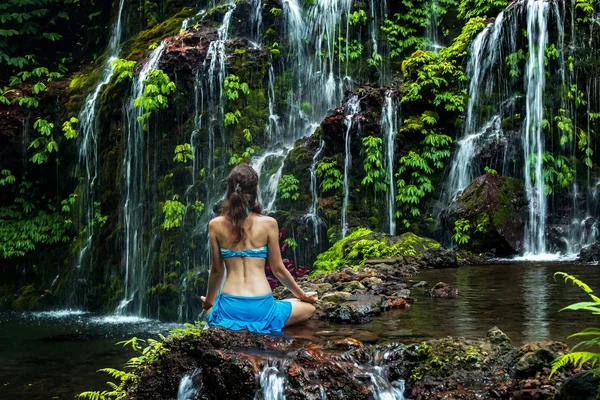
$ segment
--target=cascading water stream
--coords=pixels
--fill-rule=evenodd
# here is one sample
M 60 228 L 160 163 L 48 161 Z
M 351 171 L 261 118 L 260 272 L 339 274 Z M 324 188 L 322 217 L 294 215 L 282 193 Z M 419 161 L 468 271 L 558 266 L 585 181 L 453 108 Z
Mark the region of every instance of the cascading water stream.
M 352 128 L 355 116 L 360 110 L 360 101 L 358 96 L 354 95 L 348 102 L 347 106 L 345 122 L 346 126 L 345 139 L 345 145 L 344 178 L 343 182 L 344 196 L 342 208 L 341 219 L 342 233 L 341 237 L 345 238 L 348 232 L 348 224 L 347 217 L 349 201 L 350 183 L 349 177 L 351 164 L 350 132 Z
M 285 387 L 287 380 L 287 374 L 282 372 L 286 370 L 285 362 L 280 364 L 280 366 L 272 365 L 266 365 L 261 372 L 259 376 L 260 389 L 256 394 L 255 399 L 270 400 L 285 400 Z
M 80 268 L 85 264 L 92 264 L 92 259 L 86 257 L 91 247 L 94 233 L 94 218 L 97 206 L 95 202 L 95 189 L 98 172 L 98 128 L 99 117 L 97 103 L 98 98 L 112 77 L 114 69 L 113 61 L 117 59 L 120 52 L 120 46 L 122 34 L 122 13 L 124 5 L 124 0 L 120 0 L 116 21 L 112 28 L 107 53 L 107 58 L 101 76 L 96 87 L 87 97 L 83 107 L 78 116 L 80 137 L 77 172 L 76 176 L 86 179 L 82 184 L 85 188 L 83 199 L 79 199 L 82 208 L 81 213 L 85 215 L 85 231 L 87 236 L 79 251 L 76 267 Z
M 527 34 L 529 53 L 526 70 L 525 80 L 526 102 L 526 116 L 524 125 L 523 148 L 525 162 L 524 175 L 526 192 L 530 202 L 529 211 L 529 216 L 525 229 L 525 252 L 533 255 L 546 253 L 546 236 L 545 232 L 547 205 L 547 199 L 544 190 L 543 160 L 544 152 L 544 138 L 542 127 L 544 116 L 543 98 L 545 82 L 545 48 L 548 38 L 547 20 L 548 16 L 548 3 L 542 0 L 527 0 Z
M 146 133 L 138 119 L 142 114 L 141 108 L 134 105 L 135 99 L 144 95 L 145 81 L 152 70 L 157 67 L 167 43 L 163 41 L 156 49 L 151 52 L 146 63 L 134 81 L 131 96 L 125 107 L 127 134 L 127 140 L 122 169 L 122 182 L 125 189 L 123 213 L 124 235 L 124 247 L 123 260 L 125 269 L 124 286 L 124 295 L 115 312 L 120 315 L 132 312 L 137 315 L 141 314 L 144 296 L 148 279 L 143 259 L 144 249 L 144 169 L 145 141 Z
M 306 216 L 307 219 L 310 220 L 313 227 L 314 239 L 314 243 L 316 246 L 319 245 L 320 239 L 320 235 L 319 230 L 321 221 L 319 217 L 318 210 L 318 198 L 316 170 L 317 165 L 320 160 L 322 152 L 325 146 L 325 142 L 321 140 L 319 147 L 313 158 L 311 165 L 310 174 L 310 185 L 311 195 L 312 201 Z
M 288 149 L 282 149 L 275 151 L 269 151 L 260 156 L 255 158 L 251 163 L 251 165 L 256 171 L 261 179 L 259 185 L 259 194 L 258 198 L 259 204 L 261 204 L 265 213 L 274 211 L 274 206 L 276 199 L 279 180 L 281 178 L 285 157 L 287 155 Z M 272 164 L 276 161 L 279 165 L 275 171 L 267 175 L 264 169 L 265 164 Z
M 439 17 L 438 12 L 439 7 L 438 0 L 431 0 L 428 6 L 430 15 L 429 19 L 429 23 L 426 28 L 426 36 L 429 41 L 428 48 L 432 51 L 437 53 L 443 46 L 440 41 L 439 34 L 440 29 L 438 25 L 438 21 Z
M 466 75 L 470 77 L 468 104 L 463 136 L 458 142 L 458 148 L 453 158 L 444 199 L 446 205 L 450 204 L 470 183 L 480 171 L 476 169 L 473 160 L 477 153 L 476 149 L 482 147 L 481 142 L 493 140 L 502 135 L 501 127 L 498 123 L 500 116 L 494 116 L 490 119 L 486 119 L 481 113 L 480 109 L 483 101 L 491 95 L 496 77 L 493 70 L 494 66 L 500 61 L 501 56 L 500 51 L 495 49 L 498 45 L 504 19 L 502 12 L 495 20 L 476 36 L 471 46 Z
M 388 226 L 390 235 L 395 235 L 396 229 L 395 206 L 395 190 L 394 171 L 395 149 L 395 141 L 398 128 L 398 104 L 393 100 L 391 91 L 387 91 L 385 95 L 384 101 L 381 114 L 381 128 L 385 142 L 385 166 L 389 184 L 387 194 Z

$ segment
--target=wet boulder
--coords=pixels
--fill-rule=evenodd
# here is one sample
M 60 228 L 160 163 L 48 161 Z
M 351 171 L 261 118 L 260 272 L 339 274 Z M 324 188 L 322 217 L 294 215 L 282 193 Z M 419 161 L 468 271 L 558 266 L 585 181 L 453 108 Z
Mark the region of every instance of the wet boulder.
M 597 399 L 598 388 L 600 387 L 600 377 L 586 372 L 581 372 L 566 379 L 560 388 L 555 398 L 557 400 L 593 400 Z
M 564 354 L 568 351 L 568 347 L 563 342 L 545 341 L 538 341 L 525 344 L 520 349 L 517 357 L 516 370 L 518 376 L 525 377 L 534 376 L 536 372 L 541 370 L 543 368 L 547 368 L 551 366 L 551 362 L 558 356 Z
M 382 310 L 384 310 L 388 308 L 386 299 L 380 296 L 367 294 L 356 294 L 351 296 L 348 300 L 331 309 L 327 314 L 327 316 L 330 320 L 347 323 L 364 323 L 370 321 L 376 315 L 380 314 Z
M 442 213 L 441 218 L 450 231 L 454 230 L 457 222 L 462 223 L 464 235 L 468 236 L 468 242 L 460 244 L 461 248 L 477 253 L 491 253 L 497 256 L 506 257 L 521 253 L 523 249 L 524 226 L 525 226 L 528 201 L 522 181 L 496 174 L 485 174 L 475 179 L 449 207 Z
M 599 241 L 591 245 L 582 249 L 579 254 L 577 260 L 579 262 L 588 262 L 586 263 L 595 262 L 600 262 L 600 241 Z
M 452 288 L 449 284 L 442 282 L 438 282 L 435 286 L 426 293 L 426 297 L 437 298 L 458 298 L 458 289 Z

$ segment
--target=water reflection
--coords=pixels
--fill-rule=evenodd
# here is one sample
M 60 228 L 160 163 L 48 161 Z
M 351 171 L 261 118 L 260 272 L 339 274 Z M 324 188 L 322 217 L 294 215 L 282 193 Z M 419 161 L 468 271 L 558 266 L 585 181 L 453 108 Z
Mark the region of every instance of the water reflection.
M 411 295 L 417 300 L 409 310 L 397 310 L 385 313 L 365 325 L 334 325 L 319 321 L 312 321 L 308 326 L 291 328 L 284 331 L 291 336 L 319 340 L 351 336 L 370 343 L 386 341 L 394 341 L 406 343 L 449 336 L 475 339 L 485 337 L 489 329 L 496 326 L 506 333 L 517 346 L 529 341 L 548 339 L 564 341 L 572 346 L 577 343 L 577 339 L 566 339 L 569 335 L 587 326 L 599 324 L 597 317 L 584 312 L 557 312 L 570 303 L 588 300 L 587 295 L 574 285 L 554 281 L 553 274 L 559 270 L 576 275 L 594 289 L 600 290 L 600 266 L 568 263 L 538 263 L 509 263 L 479 266 L 467 266 L 456 269 L 423 271 L 415 280 L 426 280 L 430 287 L 441 281 L 459 289 L 458 299 L 432 299 L 425 296 L 426 289 L 413 289 Z
M 533 341 L 542 340 L 550 337 L 549 322 L 549 313 L 548 294 L 549 290 L 548 281 L 548 270 L 547 266 L 541 265 L 536 265 L 531 268 L 525 269 L 521 286 L 523 297 L 524 316 L 523 321 L 523 336 L 526 341 Z

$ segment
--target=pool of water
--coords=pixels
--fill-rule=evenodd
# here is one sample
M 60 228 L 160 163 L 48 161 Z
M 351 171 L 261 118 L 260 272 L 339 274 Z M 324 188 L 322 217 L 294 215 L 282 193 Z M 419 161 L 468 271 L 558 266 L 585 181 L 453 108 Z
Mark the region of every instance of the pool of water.
M 566 341 L 572 345 L 576 341 L 566 339 L 568 335 L 586 326 L 596 326 L 598 318 L 583 312 L 558 312 L 562 307 L 577 301 L 586 301 L 588 297 L 578 288 L 553 279 L 554 272 L 562 271 L 574 274 L 600 292 L 600 266 L 565 263 L 526 263 L 522 262 L 480 266 L 468 266 L 457 269 L 423 271 L 415 280 L 427 281 L 430 287 L 441 280 L 459 289 L 458 299 L 432 299 L 425 296 L 425 289 L 412 289 L 415 302 L 409 310 L 397 310 L 385 313 L 365 325 L 345 325 L 314 321 L 304 326 L 287 329 L 285 333 L 289 336 L 319 341 L 350 336 L 371 343 L 394 341 L 406 343 L 449 336 L 472 338 L 483 338 L 491 327 L 497 326 L 509 336 L 515 345 L 534 340 L 550 339 Z M 0 314 L 0 399 L 73 399 L 74 395 L 85 390 L 104 390 L 109 376 L 95 371 L 107 367 L 121 368 L 124 362 L 136 354 L 130 349 L 115 345 L 116 342 L 136 336 L 141 338 L 154 337 L 177 326 L 139 318 L 105 317 L 80 312 L 64 311 L 42 313 Z
M 395 310 L 381 315 L 368 324 L 335 326 L 319 321 L 313 321 L 307 326 L 288 330 L 289 334 L 309 338 L 337 338 L 349 336 L 371 343 L 386 341 L 409 342 L 451 336 L 475 339 L 484 337 L 490 328 L 497 326 L 510 337 L 515 346 L 526 342 L 547 339 L 564 341 L 571 345 L 577 343 L 578 339 L 566 339 L 569 335 L 586 326 L 597 326 L 599 318 L 583 311 L 558 311 L 564 307 L 577 301 L 589 301 L 589 297 L 579 288 L 558 278 L 554 281 L 554 272 L 561 271 L 575 275 L 600 293 L 600 266 L 559 262 L 547 263 L 512 263 L 506 262 L 492 265 L 467 266 L 456 269 L 424 270 L 414 281 L 427 281 L 429 286 L 424 289 L 412 288 L 411 295 L 416 300 L 408 310 Z M 448 283 L 459 290 L 458 299 L 433 299 L 425 296 L 425 291 L 439 281 Z
M 29 399 L 35 400 L 64 399 L 73 399 L 75 395 L 83 391 L 106 389 L 105 382 L 112 379 L 106 374 L 95 372 L 101 368 L 111 367 L 120 369 L 127 360 L 137 354 L 129 348 L 125 349 L 120 346 L 115 346 L 116 342 L 136 336 L 143 338 L 154 337 L 171 329 L 177 325 L 131 317 L 103 317 L 76 311 L 61 311 L 17 314 L 12 313 L 0 314 L 0 399 L 12 400 Z

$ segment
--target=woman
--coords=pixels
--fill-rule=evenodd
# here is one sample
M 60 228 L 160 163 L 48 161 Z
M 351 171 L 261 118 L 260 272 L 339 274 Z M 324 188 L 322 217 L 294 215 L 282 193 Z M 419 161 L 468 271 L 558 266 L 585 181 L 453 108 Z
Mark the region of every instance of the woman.
M 316 310 L 313 304 L 317 302 L 316 293 L 305 293 L 297 284 L 292 276 L 283 264 L 279 247 L 279 229 L 275 219 L 260 214 L 261 209 L 257 202 L 258 175 L 253 168 L 245 163 L 234 168 L 227 178 L 227 196 L 223 206 L 223 214 L 209 222 L 210 247 L 212 263 L 208 281 L 207 297 L 202 296 L 203 308 L 210 312 L 207 320 L 210 326 L 220 326 L 234 330 L 246 330 L 263 333 L 279 333 L 283 327 L 304 322 L 310 319 Z M 285 301 L 275 301 L 265 274 L 265 262 L 267 258 L 272 271 L 276 278 L 296 296 L 297 300 Z M 227 277 L 222 289 L 222 294 L 217 295 L 225 272 L 224 265 L 227 269 Z

